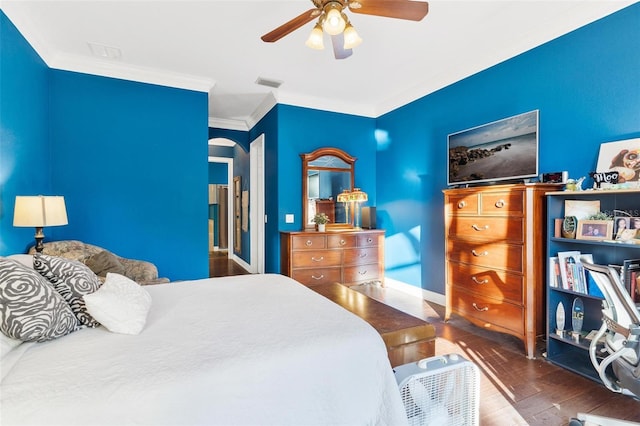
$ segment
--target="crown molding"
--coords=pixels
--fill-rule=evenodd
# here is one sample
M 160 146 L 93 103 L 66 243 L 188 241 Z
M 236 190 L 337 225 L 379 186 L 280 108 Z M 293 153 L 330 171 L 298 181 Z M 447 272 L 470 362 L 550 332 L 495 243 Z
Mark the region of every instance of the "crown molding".
M 307 108 L 352 115 L 370 118 L 377 118 L 375 105 L 368 104 L 364 103 L 337 101 L 330 99 L 305 96 L 300 96 L 299 94 L 283 92 L 279 92 L 278 99 L 278 103 Z
M 208 122 L 208 127 L 221 129 L 228 130 L 247 131 L 251 129 L 248 126 L 246 121 L 242 120 L 226 119 L 213 117 L 209 117 Z
M 247 127 L 250 129 L 254 127 L 278 102 L 273 92 L 269 92 L 263 100 L 256 108 L 248 118 L 247 121 Z
M 128 65 L 123 64 L 118 61 L 99 59 L 66 54 L 55 54 L 45 61 L 50 68 L 89 74 L 163 86 L 208 93 L 215 84 L 215 80 L 191 75 L 157 70 L 140 66 Z

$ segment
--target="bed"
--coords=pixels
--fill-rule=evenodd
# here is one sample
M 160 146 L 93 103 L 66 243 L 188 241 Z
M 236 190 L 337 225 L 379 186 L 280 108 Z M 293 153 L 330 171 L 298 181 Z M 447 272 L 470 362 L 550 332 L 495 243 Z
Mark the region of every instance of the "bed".
M 393 425 L 406 423 L 406 418 L 384 343 L 378 333 L 363 320 L 288 277 L 272 274 L 207 279 L 146 286 L 152 302 L 142 331 L 137 336 L 111 332 L 103 327 L 85 328 L 43 343 L 25 342 L 14 348 L 2 359 L 0 421 L 2 425 L 27 424 L 36 425 L 163 425 L 214 424 L 235 425 Z

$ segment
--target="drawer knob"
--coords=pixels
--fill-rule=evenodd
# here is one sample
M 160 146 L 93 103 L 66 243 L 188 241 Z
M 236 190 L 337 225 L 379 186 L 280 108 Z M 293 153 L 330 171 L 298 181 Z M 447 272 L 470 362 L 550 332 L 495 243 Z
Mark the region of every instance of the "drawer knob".
M 479 280 L 474 276 L 472 276 L 471 279 L 477 284 L 484 285 L 482 284 L 486 284 L 490 281 L 487 279 Z
M 362 276 L 366 275 L 367 274 L 367 270 L 362 270 L 364 271 L 359 271 L 358 274 Z
M 497 208 L 501 208 L 505 207 L 506 204 L 504 200 L 500 199 L 502 200 L 498 200 L 495 204 L 496 209 Z
M 465 207 L 466 207 L 467 203 L 464 201 L 460 201 L 457 205 L 458 208 L 461 209 Z
M 477 306 L 477 304 L 475 302 L 471 305 L 478 311 L 483 312 L 488 311 L 489 308 L 486 306 L 481 308 Z
M 367 241 L 367 243 L 372 243 L 373 241 L 373 239 L 372 238 L 368 238 Z
M 367 257 L 367 253 L 360 253 L 359 256 L 360 258 L 364 258 Z
M 305 245 L 309 247 L 310 246 L 312 245 L 312 241 L 311 240 L 307 240 L 305 243 Z
M 339 244 L 341 245 L 345 245 L 346 243 L 347 242 L 343 239 L 341 239 Z
M 324 278 L 324 275 L 319 275 L 321 276 L 317 277 L 313 275 L 310 277 L 315 280 L 320 280 Z
M 324 260 L 324 257 L 322 256 L 319 258 L 312 257 L 312 259 L 311 257 L 312 261 L 316 262 L 320 262 Z
M 473 223 L 472 228 L 477 231 L 482 231 L 487 230 L 489 229 L 489 225 L 479 226 Z
M 474 248 L 472 251 L 472 254 L 477 257 L 487 256 L 489 254 L 488 251 L 477 252 Z

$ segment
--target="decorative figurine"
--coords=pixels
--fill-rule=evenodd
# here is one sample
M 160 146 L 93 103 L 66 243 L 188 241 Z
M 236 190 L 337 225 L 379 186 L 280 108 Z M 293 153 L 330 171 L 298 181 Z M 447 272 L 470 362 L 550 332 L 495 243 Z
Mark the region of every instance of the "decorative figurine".
M 556 334 L 561 337 L 564 337 L 565 315 L 565 311 L 564 306 L 562 302 L 559 302 L 557 306 L 556 313 Z

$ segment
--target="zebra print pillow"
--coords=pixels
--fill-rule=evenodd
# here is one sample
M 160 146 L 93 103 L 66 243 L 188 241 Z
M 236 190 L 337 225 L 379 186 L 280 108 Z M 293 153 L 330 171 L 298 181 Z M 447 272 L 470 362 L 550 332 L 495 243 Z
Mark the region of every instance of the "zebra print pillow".
M 78 322 L 70 307 L 45 279 L 35 271 L 13 260 L 0 257 L 0 330 L 6 335 L 12 338 L 24 341 L 34 341 L 41 342 L 64 336 L 78 329 Z
M 34 256 L 34 269 L 50 282 L 56 290 L 70 306 L 80 324 L 90 327 L 96 327 L 101 324 L 89 314 L 86 308 L 83 296 L 94 292 L 100 287 L 101 282 L 95 274 L 85 265 L 78 261 L 36 253 Z

